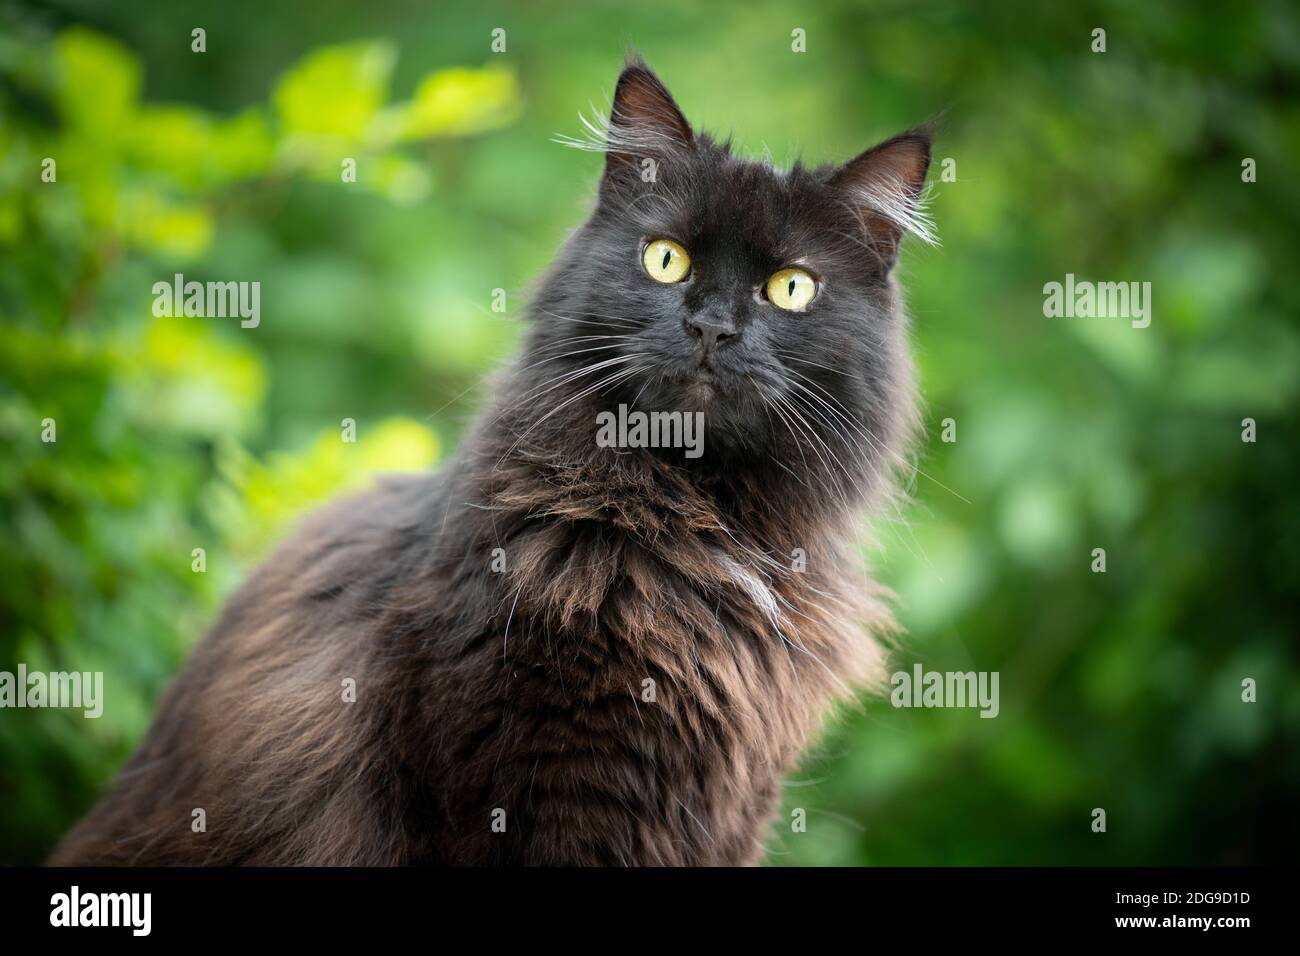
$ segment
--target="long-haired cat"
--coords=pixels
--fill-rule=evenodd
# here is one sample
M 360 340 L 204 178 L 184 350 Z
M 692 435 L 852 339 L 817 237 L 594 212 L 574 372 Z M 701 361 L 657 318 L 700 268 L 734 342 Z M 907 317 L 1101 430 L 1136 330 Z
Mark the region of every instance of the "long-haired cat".
M 595 212 L 567 242 L 535 295 L 525 347 L 457 455 L 438 475 L 397 478 L 318 513 L 239 590 L 169 690 L 143 743 L 105 796 L 54 852 L 55 864 L 749 864 L 761 859 L 782 783 L 834 700 L 880 678 L 891 619 L 861 563 L 856 517 L 881 505 L 913 424 L 915 403 L 906 327 L 893 268 L 904 233 L 930 234 L 919 202 L 930 158 L 926 131 L 904 133 L 837 167 L 774 169 L 692 129 L 657 76 L 635 60 L 619 76 L 609 123 L 591 126 L 606 159 Z M 597 441 L 604 411 L 646 414 L 673 441 L 655 442 L 624 428 L 619 441 Z M 694 449 L 680 446 L 695 421 L 703 424 Z

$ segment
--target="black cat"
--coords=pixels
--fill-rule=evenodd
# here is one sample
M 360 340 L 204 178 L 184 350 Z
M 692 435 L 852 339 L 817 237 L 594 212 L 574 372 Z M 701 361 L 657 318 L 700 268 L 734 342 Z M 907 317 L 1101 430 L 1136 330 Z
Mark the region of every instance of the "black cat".
M 930 155 L 926 131 L 907 132 L 838 167 L 778 169 L 742 158 L 689 126 L 662 83 L 639 61 L 621 73 L 607 129 L 594 127 L 607 160 L 596 211 L 566 244 L 535 298 L 525 350 L 457 456 L 438 476 L 395 479 L 316 515 L 238 592 L 168 693 L 143 744 L 102 801 L 61 843 L 56 864 L 741 864 L 759 860 L 780 784 L 835 698 L 879 679 L 890 617 L 860 565 L 855 519 L 888 492 L 916 414 L 906 328 L 892 269 L 904 233 L 930 234 L 919 203 Z M 697 416 L 704 429 L 698 456 L 668 442 L 597 442 L 600 415 L 622 411 Z M 206 813 L 206 831 L 190 827 L 196 809 Z

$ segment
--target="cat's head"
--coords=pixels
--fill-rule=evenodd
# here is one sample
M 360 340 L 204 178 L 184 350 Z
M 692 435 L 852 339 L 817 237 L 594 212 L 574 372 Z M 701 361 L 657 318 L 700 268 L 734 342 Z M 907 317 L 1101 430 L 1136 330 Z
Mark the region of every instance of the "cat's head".
M 530 397 L 525 419 L 550 422 L 539 431 L 572 442 L 595 441 L 598 411 L 702 412 L 704 444 L 696 459 L 673 447 L 651 452 L 704 474 L 736 469 L 787 474 L 824 490 L 851 492 L 890 470 L 913 414 L 912 367 L 893 269 L 904 233 L 932 239 L 920 200 L 931 153 L 927 130 L 905 132 L 839 166 L 782 170 L 744 158 L 689 125 L 666 88 L 644 64 L 634 60 L 620 74 L 608 124 L 591 124 L 592 147 L 605 152 L 605 167 L 594 215 L 571 238 L 537 295 L 519 395 Z

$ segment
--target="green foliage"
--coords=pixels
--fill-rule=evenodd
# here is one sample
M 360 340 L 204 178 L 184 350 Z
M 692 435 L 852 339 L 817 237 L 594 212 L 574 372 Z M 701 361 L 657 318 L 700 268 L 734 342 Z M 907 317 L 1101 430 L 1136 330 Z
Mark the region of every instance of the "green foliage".
M 849 707 L 788 787 L 785 812 L 807 810 L 807 832 L 777 827 L 773 864 L 1240 862 L 1280 857 L 1295 841 L 1300 715 L 1295 606 L 1299 572 L 1300 296 L 1297 292 L 1300 16 L 1285 2 L 1173 7 L 1127 4 L 906 6 L 831 0 L 798 8 L 772 0 L 733 5 L 599 3 L 570 17 L 547 5 L 486 1 L 450 13 L 435 4 L 391 14 L 363 5 L 228 4 L 207 14 L 208 53 L 189 52 L 190 13 L 135 1 L 95 10 L 97 28 L 0 10 L 0 665 L 105 671 L 109 704 L 98 722 L 55 711 L 0 711 L 0 860 L 38 861 L 141 737 L 158 692 L 232 588 L 305 509 L 384 470 L 430 467 L 451 447 L 482 394 L 475 383 L 515 342 L 517 327 L 490 312 L 491 290 L 505 289 L 510 314 L 590 200 L 601 158 L 553 146 L 552 135 L 577 132 L 577 111 L 604 108 L 626 43 L 636 42 L 695 121 L 779 162 L 840 160 L 943 110 L 933 178 L 942 248 L 908 248 L 903 260 L 928 417 L 911 507 L 880 522 L 875 560 L 907 627 L 899 665 L 1001 671 L 1001 714 Z M 178 271 L 195 280 L 261 280 L 264 318 L 255 331 L 223 319 L 154 319 L 150 286 Z M 1065 277 L 1152 282 L 1153 324 L 1044 318 L 1042 286 Z M 509 32 L 508 53 L 488 52 L 494 27 Z M 1107 53 L 1089 52 L 1095 26 L 1108 29 Z M 1107 809 L 1108 833 L 1090 831 L 1092 808 Z M 1240 702 L 1244 677 L 1258 681 L 1258 703 Z M 790 52 L 792 28 L 806 30 L 808 53 Z M 356 419 L 357 443 L 339 441 L 342 419 Z M 207 550 L 207 573 L 190 571 L 194 547 Z M 41 182 L 43 158 L 57 160 L 57 183 Z M 944 418 L 956 420 L 957 442 L 938 440 Z M 1258 162 L 1258 182 L 1241 181 L 1244 157 Z M 57 421 L 58 442 L 40 441 L 44 418 Z M 1089 570 L 1096 547 L 1107 550 L 1106 574 Z M 1258 442 L 1240 440 L 1245 417 L 1257 421 Z M 357 182 L 341 182 L 343 160 L 356 160 Z
M 503 67 L 442 69 L 423 78 L 412 101 L 390 102 L 389 77 L 397 56 L 391 43 L 345 44 L 311 52 L 277 81 L 270 109 L 252 107 L 226 117 L 196 106 L 153 103 L 142 98 L 142 60 L 116 39 L 77 25 L 48 35 L 20 21 L 5 21 L 0 56 L 3 158 L 0 162 L 0 302 L 5 320 L 0 358 L 0 434 L 6 450 L 0 477 L 0 613 L 4 621 L 0 669 L 103 670 L 110 706 L 92 722 L 71 711 L 4 711 L 0 724 L 0 841 L 5 859 L 37 860 L 138 741 L 158 692 L 233 585 L 305 509 L 386 471 L 428 469 L 439 459 L 439 437 L 419 418 L 376 414 L 350 398 L 339 402 L 336 420 L 294 416 L 305 427 L 283 446 L 267 439 L 267 406 L 282 343 L 265 346 L 234 322 L 210 318 L 153 318 L 152 283 L 175 272 L 224 278 L 230 249 L 245 264 L 273 242 L 260 201 L 268 189 L 308 177 L 342 193 L 341 160 L 357 160 L 357 184 L 382 200 L 412 201 L 429 189 L 423 165 L 400 150 L 403 144 L 479 133 L 513 120 L 520 106 L 513 73 Z M 356 443 L 341 440 L 342 417 L 358 418 Z M 205 550 L 206 572 L 192 571 L 194 548 Z M 303 268 L 307 256 L 287 252 L 285 269 Z M 46 157 L 53 159 L 51 182 L 41 178 Z M 56 441 L 41 440 L 50 421 Z

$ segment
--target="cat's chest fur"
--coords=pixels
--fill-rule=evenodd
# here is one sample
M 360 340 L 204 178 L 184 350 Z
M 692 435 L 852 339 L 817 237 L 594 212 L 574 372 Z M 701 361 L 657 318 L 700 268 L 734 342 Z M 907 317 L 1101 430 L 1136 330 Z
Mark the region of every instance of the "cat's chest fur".
M 834 698 L 874 675 L 878 647 L 863 629 L 884 622 L 847 545 L 828 529 L 808 530 L 796 545 L 765 521 L 732 525 L 712 502 L 652 468 L 613 476 L 557 475 L 501 482 L 485 501 L 480 568 L 453 561 L 446 572 L 459 581 L 450 610 L 464 622 L 479 612 L 480 627 L 454 629 L 430 669 L 447 677 L 439 731 L 444 744 L 431 779 L 449 826 L 437 843 L 436 855 L 450 862 L 737 864 L 759 859 L 779 800 L 781 776 L 791 769 Z
M 768 521 L 727 525 L 707 501 L 651 472 L 597 476 L 588 473 L 508 475 L 489 485 L 462 469 L 457 477 L 398 479 L 316 514 L 240 589 L 165 696 L 149 734 L 112 790 L 64 841 L 54 861 L 94 864 L 740 864 L 760 859 L 781 783 L 834 697 L 879 674 L 879 635 L 889 615 L 872 596 L 842 530 L 807 528 L 796 543 Z M 197 834 L 186 824 L 195 806 L 221 825 Z

